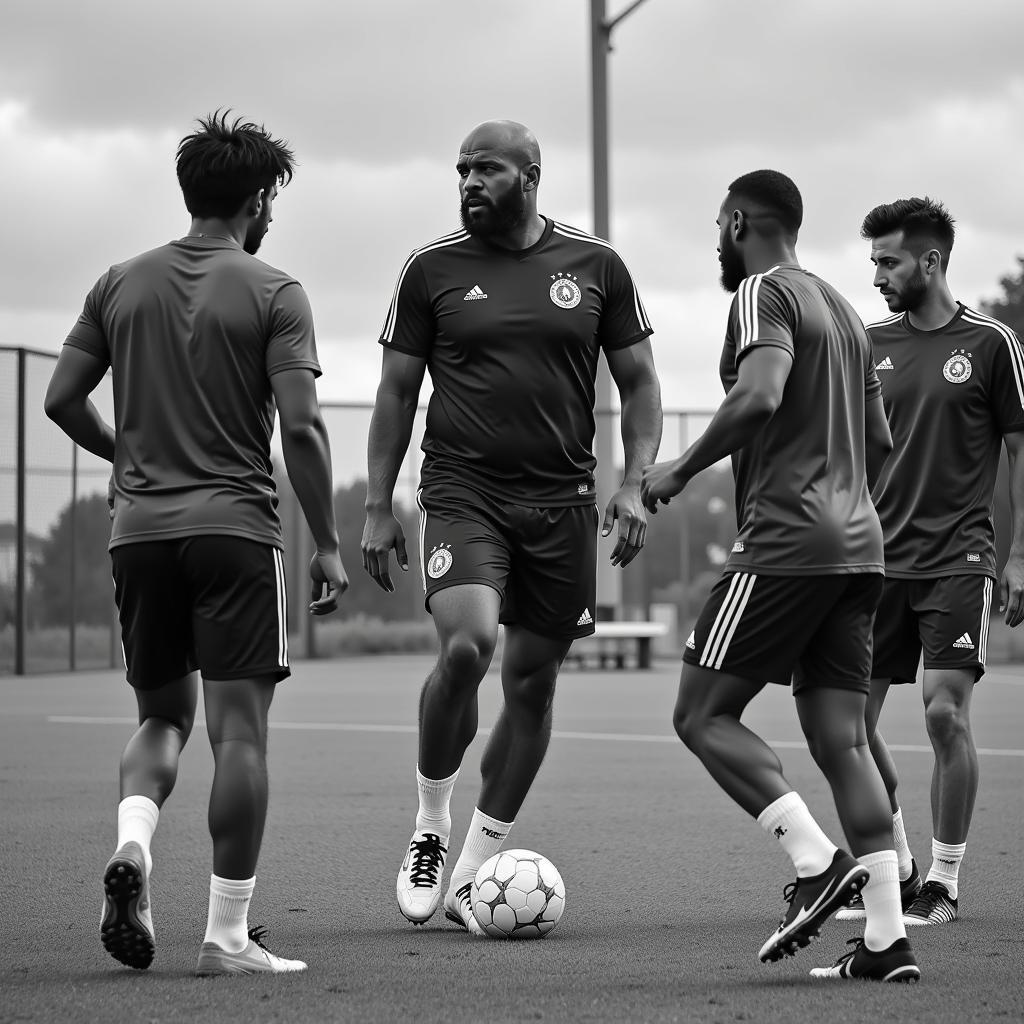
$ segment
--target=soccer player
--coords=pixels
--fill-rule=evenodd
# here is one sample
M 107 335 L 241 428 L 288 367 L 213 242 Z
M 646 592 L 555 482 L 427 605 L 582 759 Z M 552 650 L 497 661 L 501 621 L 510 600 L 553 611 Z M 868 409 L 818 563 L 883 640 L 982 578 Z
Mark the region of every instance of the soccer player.
M 869 682 L 871 623 L 883 583 L 882 535 L 868 489 L 891 445 L 865 330 L 849 304 L 833 287 L 800 267 L 795 250 L 804 206 L 796 184 L 776 171 L 760 170 L 733 180 L 718 215 L 722 284 L 734 296 L 719 370 L 727 395 L 704 434 L 679 459 L 648 467 L 643 471 L 642 500 L 650 513 L 679 493 L 697 473 L 731 454 L 736 483 L 738 532 L 723 574 L 716 583 L 687 642 L 674 722 L 678 734 L 725 791 L 783 846 L 798 875 L 784 893 L 790 905 L 780 925 L 759 951 L 761 961 L 775 961 L 807 945 L 827 918 L 861 889 L 868 916 L 864 939 L 834 967 L 815 969 L 815 976 L 903 981 L 918 980 L 919 972 L 902 924 L 897 866 L 884 787 L 868 747 L 864 714 Z M 791 681 L 798 713 L 812 756 L 826 777 L 853 856 L 832 844 L 786 779 L 773 749 L 740 722 L 743 710 L 767 683 Z
M 414 251 L 402 269 L 382 333 L 382 374 L 370 428 L 367 516 L 362 542 L 364 567 L 379 585 L 391 592 L 390 551 L 407 570 L 406 538 L 391 509 L 394 484 L 408 445 L 424 370 L 429 369 L 433 387 L 427 414 L 419 504 L 424 596 L 439 636 L 439 659 L 422 688 L 417 773 L 419 806 L 413 833 L 396 883 L 400 911 L 415 925 L 429 920 L 439 903 L 451 828 L 450 797 L 467 747 L 478 730 L 477 690 L 494 653 L 499 622 L 505 625 L 501 671 L 504 705 L 482 757 L 480 796 L 443 903 L 447 918 L 477 934 L 468 894 L 478 867 L 501 847 L 540 767 L 549 742 L 556 674 L 574 639 L 594 632 L 598 517 L 594 481 L 595 377 L 603 351 L 621 399 L 625 474 L 603 517 L 604 536 L 619 522 L 611 563 L 625 567 L 643 547 L 647 525 L 639 494 L 640 469 L 656 456 L 662 425 L 660 394 L 649 339 L 651 329 L 631 276 L 609 243 L 537 213 L 540 155 L 535 136 L 521 124 L 498 120 L 479 125 L 463 141 L 457 163 L 463 228 Z
M 954 921 L 958 914 L 958 878 L 978 787 L 978 761 L 970 724 L 972 689 L 984 673 L 994 583 L 999 579 L 999 607 L 1013 628 L 1024 619 L 1024 362 L 1024 350 L 1011 328 L 956 301 L 945 279 L 954 238 L 954 221 L 940 202 L 914 197 L 876 207 L 864 219 L 861 236 L 870 241 L 875 284 L 893 315 L 867 327 L 895 449 L 872 491 L 885 537 L 886 584 L 875 621 L 872 679 L 867 711 L 872 750 L 889 794 L 901 874 L 906 925 L 933 925 Z M 896 766 L 876 725 L 889 685 L 915 682 L 922 649 L 925 722 L 935 755 L 931 789 L 932 861 L 923 885 L 909 847 L 896 794 Z M 1001 579 L 997 573 L 991 512 L 1001 444 L 1005 444 L 1009 459 L 1013 538 Z
M 138 705 L 139 726 L 121 756 L 116 850 L 103 873 L 102 943 L 114 958 L 134 968 L 148 968 L 156 949 L 150 899 L 151 843 L 161 807 L 175 784 L 179 759 L 193 725 L 198 693 L 196 670 L 202 675 L 207 728 L 216 764 L 208 812 L 214 859 L 206 934 L 198 957 L 198 974 L 304 971 L 305 963 L 275 956 L 260 942 L 264 931 L 247 927 L 267 806 L 266 723 L 276 684 L 290 675 L 282 537 L 269 451 L 276 405 L 286 466 L 317 547 L 310 565 L 313 614 L 328 614 L 348 585 L 333 514 L 330 452 L 313 382 L 319 374 L 310 306 L 300 283 L 254 257 L 269 227 L 277 189 L 292 177 L 293 154 L 260 126 L 217 113 L 207 118 L 177 148 L 177 175 L 192 222 L 186 236 L 110 268 L 95 284 L 61 351 L 46 397 L 45 411 L 78 445 L 113 462 L 111 558 L 127 671 Z M 110 367 L 116 428 L 105 423 L 88 397 Z

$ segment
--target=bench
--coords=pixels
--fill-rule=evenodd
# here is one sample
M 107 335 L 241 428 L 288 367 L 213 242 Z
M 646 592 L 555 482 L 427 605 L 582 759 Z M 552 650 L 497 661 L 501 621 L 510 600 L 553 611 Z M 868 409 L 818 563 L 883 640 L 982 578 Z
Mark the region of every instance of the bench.
M 611 661 L 617 669 L 625 669 L 627 652 L 632 647 L 635 652 L 637 669 L 648 669 L 651 665 L 652 639 L 668 634 L 668 627 L 665 623 L 648 621 L 598 621 L 595 626 L 595 634 L 575 641 L 569 656 L 582 666 L 588 654 L 595 653 L 600 667 L 605 669 Z

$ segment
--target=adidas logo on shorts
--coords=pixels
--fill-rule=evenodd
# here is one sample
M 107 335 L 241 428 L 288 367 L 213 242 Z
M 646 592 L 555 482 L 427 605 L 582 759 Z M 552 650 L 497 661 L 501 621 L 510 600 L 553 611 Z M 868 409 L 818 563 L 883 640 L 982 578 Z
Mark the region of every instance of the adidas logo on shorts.
M 968 633 L 965 633 L 952 644 L 954 648 L 974 650 L 975 646 Z
M 594 620 L 588 608 L 585 608 L 578 620 L 576 625 L 580 626 L 593 624 Z

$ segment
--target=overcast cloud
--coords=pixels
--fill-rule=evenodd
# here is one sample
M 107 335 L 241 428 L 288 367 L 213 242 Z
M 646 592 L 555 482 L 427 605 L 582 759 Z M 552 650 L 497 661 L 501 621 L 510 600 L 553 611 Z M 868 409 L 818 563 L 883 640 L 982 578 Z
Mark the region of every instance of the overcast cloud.
M 5 0 L 0 50 L 0 184 L 5 200 L 0 282 L 0 342 L 55 350 L 78 314 L 84 294 L 107 265 L 185 233 L 188 223 L 172 169 L 174 148 L 198 114 L 227 105 L 291 140 L 301 165 L 275 206 L 275 221 L 260 256 L 303 280 L 313 303 L 325 376 L 319 390 L 324 399 L 371 400 L 380 364 L 376 338 L 398 271 L 409 250 L 457 226 L 455 160 L 461 139 L 476 123 L 496 116 L 517 119 L 534 128 L 543 151 L 542 213 L 591 229 L 588 0 L 294 0 L 286 5 L 222 0 L 48 2 Z M 612 239 L 633 272 L 656 330 L 654 342 L 667 407 L 711 407 L 718 402 L 717 361 L 728 298 L 717 286 L 715 215 L 730 179 L 766 165 L 790 173 L 805 194 L 805 225 L 798 248 L 803 264 L 839 286 L 869 321 L 885 314 L 858 231 L 864 212 L 879 202 L 925 192 L 944 200 L 959 223 L 950 277 L 956 295 L 971 305 L 993 295 L 1024 249 L 1024 214 L 1019 181 L 1024 159 L 1024 75 L 1021 71 L 1024 7 L 1018 0 L 961 3 L 798 0 L 649 0 L 616 28 L 611 63 Z M 628 0 L 609 0 L 609 13 L 619 13 Z

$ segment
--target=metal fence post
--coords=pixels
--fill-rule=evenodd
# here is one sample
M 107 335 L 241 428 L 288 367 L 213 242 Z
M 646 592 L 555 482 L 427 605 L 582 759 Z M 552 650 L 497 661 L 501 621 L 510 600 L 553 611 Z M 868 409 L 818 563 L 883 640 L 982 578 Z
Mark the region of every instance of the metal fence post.
M 15 577 L 15 637 L 14 670 L 16 675 L 25 675 L 26 604 L 25 599 L 26 577 L 26 429 L 25 402 L 26 368 L 26 351 L 18 348 L 17 353 L 16 440 L 16 503 L 15 518 L 16 522 L 15 551 L 16 570 Z
M 76 631 L 77 609 L 77 494 L 78 472 L 78 446 L 72 441 L 71 478 L 70 537 L 69 568 L 69 670 L 76 670 Z

